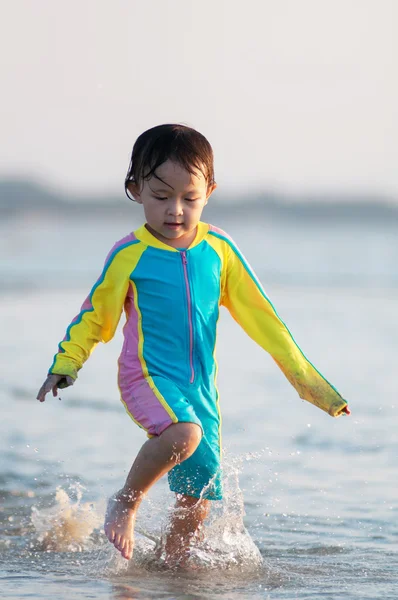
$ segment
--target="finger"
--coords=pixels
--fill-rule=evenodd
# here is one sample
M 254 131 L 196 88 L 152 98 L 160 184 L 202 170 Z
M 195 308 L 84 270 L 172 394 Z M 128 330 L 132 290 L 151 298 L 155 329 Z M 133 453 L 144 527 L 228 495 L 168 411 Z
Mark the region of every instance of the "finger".
M 38 400 L 41 402 L 44 402 L 45 400 L 46 391 L 45 393 L 42 386 L 39 391 L 36 398 Z
M 45 399 L 46 394 L 51 390 L 51 384 L 46 380 L 47 381 L 43 384 L 38 393 L 37 398 L 40 402 L 43 402 Z
M 57 397 L 58 393 L 58 387 L 56 382 L 55 386 L 54 384 L 52 388 L 52 393 L 54 397 Z
M 68 386 L 72 386 L 74 384 L 75 380 L 70 376 L 66 376 L 66 379 Z

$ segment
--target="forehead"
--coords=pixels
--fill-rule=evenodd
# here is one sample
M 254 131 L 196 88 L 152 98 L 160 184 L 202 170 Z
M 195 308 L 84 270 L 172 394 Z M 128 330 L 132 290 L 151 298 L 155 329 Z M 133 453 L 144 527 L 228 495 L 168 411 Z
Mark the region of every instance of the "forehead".
M 198 170 L 193 174 L 189 173 L 186 169 L 177 163 L 170 160 L 168 160 L 156 169 L 155 173 L 149 180 L 151 187 L 173 188 L 175 190 L 191 188 L 192 190 L 205 188 L 207 184 L 204 174 Z

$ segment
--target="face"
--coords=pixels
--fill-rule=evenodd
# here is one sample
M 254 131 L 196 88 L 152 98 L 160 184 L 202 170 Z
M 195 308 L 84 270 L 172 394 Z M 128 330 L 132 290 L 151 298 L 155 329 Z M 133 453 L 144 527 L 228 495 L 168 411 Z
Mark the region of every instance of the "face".
M 157 168 L 155 174 L 140 187 L 134 184 L 129 184 L 129 189 L 135 200 L 143 206 L 148 229 L 160 241 L 175 248 L 188 247 L 195 237 L 197 225 L 200 220 L 203 209 L 216 185 L 208 186 L 204 175 L 198 170 L 194 176 L 172 160 L 168 160 Z

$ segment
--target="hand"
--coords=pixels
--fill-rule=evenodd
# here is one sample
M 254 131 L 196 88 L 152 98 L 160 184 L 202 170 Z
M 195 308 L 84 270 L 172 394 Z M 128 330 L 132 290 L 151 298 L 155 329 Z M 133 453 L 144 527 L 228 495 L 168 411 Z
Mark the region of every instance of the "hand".
M 50 374 L 45 381 L 40 389 L 38 393 L 37 398 L 40 402 L 44 402 L 46 394 L 52 390 L 53 395 L 55 398 L 58 394 L 58 388 L 68 387 L 74 384 L 74 380 L 71 376 L 55 374 Z

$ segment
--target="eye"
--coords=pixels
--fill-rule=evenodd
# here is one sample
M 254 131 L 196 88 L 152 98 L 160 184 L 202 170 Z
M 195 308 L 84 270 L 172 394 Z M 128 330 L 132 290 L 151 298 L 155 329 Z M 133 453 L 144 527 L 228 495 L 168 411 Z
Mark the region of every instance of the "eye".
M 199 199 L 197 198 L 185 198 L 186 201 L 190 202 L 194 202 Z
M 157 196 L 154 195 L 154 198 L 161 201 L 167 200 L 167 197 L 163 197 Z

